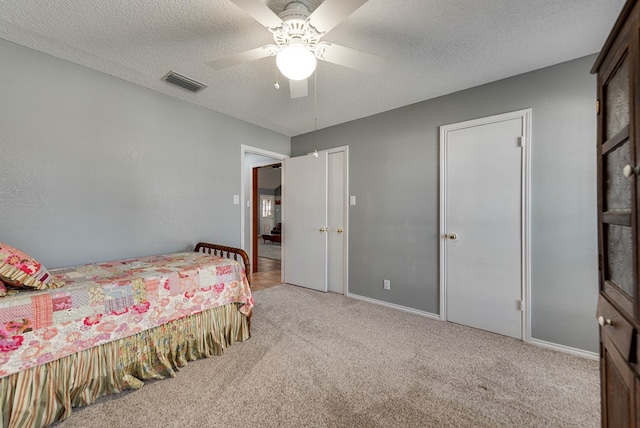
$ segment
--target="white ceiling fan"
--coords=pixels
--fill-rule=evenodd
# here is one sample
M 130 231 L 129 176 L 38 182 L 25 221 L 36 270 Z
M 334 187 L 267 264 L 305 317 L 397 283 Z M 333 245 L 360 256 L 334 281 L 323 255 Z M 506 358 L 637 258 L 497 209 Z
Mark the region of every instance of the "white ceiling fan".
M 215 60 L 206 64 L 217 70 L 243 63 L 275 55 L 278 68 L 285 77 L 289 78 L 291 98 L 308 96 L 308 84 L 307 79 L 315 69 L 317 59 L 358 70 L 375 73 L 381 69 L 387 61 L 383 58 L 332 43 L 319 40 L 328 32 L 368 0 L 324 0 L 312 14 L 304 3 L 293 1 L 286 6 L 284 11 L 277 15 L 260 0 L 230 0 L 267 28 L 273 35 L 276 45 L 267 45 Z

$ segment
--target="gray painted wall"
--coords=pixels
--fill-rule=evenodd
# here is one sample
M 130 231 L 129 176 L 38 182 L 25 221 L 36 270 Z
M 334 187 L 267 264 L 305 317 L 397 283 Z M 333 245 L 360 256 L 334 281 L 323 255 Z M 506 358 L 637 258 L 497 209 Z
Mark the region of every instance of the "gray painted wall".
M 532 107 L 532 336 L 537 339 L 594 352 L 598 352 L 598 330 L 594 318 L 597 300 L 597 274 L 595 128 L 596 78 L 588 73 L 596 57 L 591 56 L 318 131 L 318 150 L 347 145 L 350 151 L 350 195 L 357 196 L 357 205 L 349 208 L 349 292 L 356 294 L 432 313 L 439 313 L 439 170 L 439 126 Z M 311 133 L 292 138 L 292 157 L 313 151 Z M 391 279 L 391 291 L 383 290 L 382 279 Z
M 202 240 L 240 246 L 240 205 L 233 205 L 233 194 L 240 194 L 240 145 L 244 144 L 277 152 L 289 153 L 290 141 L 288 137 L 109 76 L 5 41 L 0 40 L 0 100 L 0 201 L 0 241 L 17 247 L 32 255 L 48 267 L 54 267 L 185 250 Z

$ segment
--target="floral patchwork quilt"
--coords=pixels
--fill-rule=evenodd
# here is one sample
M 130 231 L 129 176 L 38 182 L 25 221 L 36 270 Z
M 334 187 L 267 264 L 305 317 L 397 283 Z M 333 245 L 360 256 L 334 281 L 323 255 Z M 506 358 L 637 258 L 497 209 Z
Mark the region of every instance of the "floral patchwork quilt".
M 197 252 L 185 252 L 49 270 L 61 288 L 38 291 L 21 291 L 17 294 L 0 298 L 0 377 L 19 372 L 75 353 L 99 345 L 130 336 L 145 330 L 216 307 L 232 303 L 239 303 L 241 312 L 249 316 L 254 302 L 243 267 L 236 261 Z

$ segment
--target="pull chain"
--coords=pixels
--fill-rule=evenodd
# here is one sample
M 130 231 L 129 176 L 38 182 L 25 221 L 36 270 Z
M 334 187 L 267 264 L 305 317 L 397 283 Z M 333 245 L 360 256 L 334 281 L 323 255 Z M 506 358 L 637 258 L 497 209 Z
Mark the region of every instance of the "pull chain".
M 275 66 L 276 64 L 275 71 L 275 80 L 274 87 L 276 90 L 280 88 L 280 86 L 278 82 L 278 70 L 277 65 L 274 61 Z

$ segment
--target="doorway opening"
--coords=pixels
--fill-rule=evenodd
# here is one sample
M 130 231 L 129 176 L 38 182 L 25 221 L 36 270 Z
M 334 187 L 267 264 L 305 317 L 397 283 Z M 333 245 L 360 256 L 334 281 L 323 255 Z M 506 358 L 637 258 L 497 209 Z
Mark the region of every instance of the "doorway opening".
M 252 289 L 258 289 L 282 283 L 281 278 L 281 272 L 282 260 L 274 260 L 258 257 L 259 250 L 257 237 L 261 235 L 259 223 L 256 225 L 257 214 L 253 213 L 258 205 L 257 200 L 254 196 L 254 187 L 258 188 L 258 178 L 254 179 L 255 167 L 266 167 L 279 164 L 288 157 L 287 155 L 249 146 L 241 145 L 241 199 L 242 203 L 241 210 L 241 246 L 249 255 L 252 266 Z M 275 197 L 271 209 L 275 211 Z
M 282 242 L 282 214 L 281 210 L 282 202 L 282 163 L 276 163 L 268 165 L 252 167 L 252 238 L 253 257 L 252 264 L 254 273 L 252 277 L 257 286 L 264 287 L 282 283 L 281 278 Z

